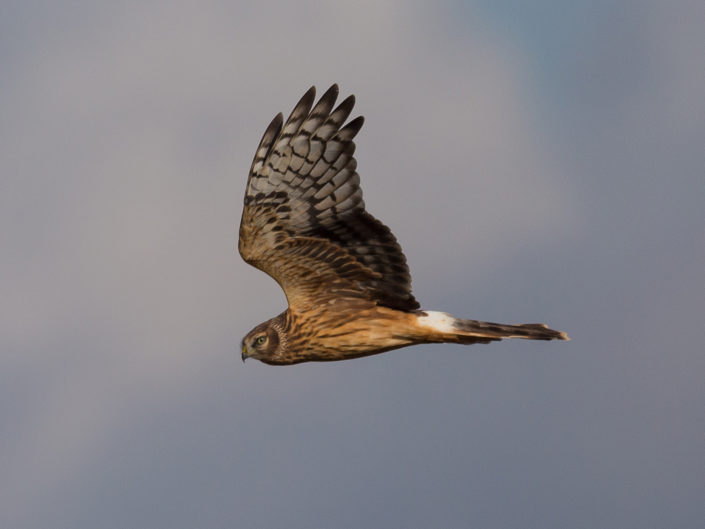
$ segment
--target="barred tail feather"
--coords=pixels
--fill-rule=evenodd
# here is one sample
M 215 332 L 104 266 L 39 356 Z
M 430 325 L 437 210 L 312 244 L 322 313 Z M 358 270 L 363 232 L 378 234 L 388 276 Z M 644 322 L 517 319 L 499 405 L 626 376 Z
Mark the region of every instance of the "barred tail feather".
M 550 329 L 547 325 L 537 323 L 512 325 L 456 318 L 446 313 L 429 311 L 419 311 L 417 319 L 417 323 L 430 332 L 429 341 L 469 344 L 476 343 L 488 343 L 506 338 L 517 338 L 535 340 L 571 340 L 566 333 Z

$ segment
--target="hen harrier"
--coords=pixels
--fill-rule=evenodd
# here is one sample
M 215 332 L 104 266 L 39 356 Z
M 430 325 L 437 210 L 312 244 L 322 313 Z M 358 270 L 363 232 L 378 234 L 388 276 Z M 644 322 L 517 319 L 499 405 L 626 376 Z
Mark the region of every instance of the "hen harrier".
M 242 358 L 252 357 L 268 364 L 285 365 L 311 361 L 343 360 L 375 354 L 414 344 L 451 342 L 464 344 L 487 343 L 505 338 L 519 338 L 539 340 L 569 340 L 565 333 L 553 330 L 542 324 L 509 325 L 455 318 L 443 312 L 423 311 L 411 292 L 411 279 L 404 254 L 389 228 L 365 211 L 356 165 L 354 138 L 363 125 L 363 116 L 357 117 L 343 126 L 354 105 L 354 96 L 349 96 L 333 110 L 338 94 L 338 85 L 332 85 L 314 106 L 315 86 L 308 90 L 298 103 L 285 123 L 280 112 L 268 126 L 257 149 L 249 174 L 239 235 L 239 252 L 245 261 L 273 277 L 284 290 L 289 306 L 283 313 L 255 327 L 242 341 Z

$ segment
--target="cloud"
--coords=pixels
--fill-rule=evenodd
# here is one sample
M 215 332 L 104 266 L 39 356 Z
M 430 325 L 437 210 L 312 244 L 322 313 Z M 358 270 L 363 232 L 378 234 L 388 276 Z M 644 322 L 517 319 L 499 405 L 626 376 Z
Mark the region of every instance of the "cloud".
M 409 251 L 418 282 L 433 282 L 426 289 L 438 287 L 437 273 L 459 274 L 470 246 L 480 264 L 522 238 L 540 238 L 557 216 L 567 215 L 550 153 L 541 146 L 523 108 L 517 58 L 484 35 L 465 35 L 459 48 L 442 37 L 450 22 L 430 9 L 410 10 L 401 2 L 331 5 L 314 2 L 266 7 L 160 3 L 90 10 L 75 19 L 58 13 L 58 25 L 50 35 L 25 35 L 41 41 L 15 60 L 15 75 L 2 104 L 8 117 L 2 134 L 9 185 L 3 221 L 14 228 L 5 238 L 11 280 L 4 282 L 3 369 L 35 371 L 44 398 L 31 397 L 37 386 L 17 389 L 29 419 L 9 440 L 18 465 L 4 472 L 4 484 L 15 483 L 10 502 L 19 513 L 38 500 L 29 484 L 42 481 L 45 494 L 101 455 L 102 445 L 145 399 L 164 398 L 192 383 L 207 355 L 237 357 L 237 340 L 252 325 L 278 311 L 284 300 L 274 281 L 241 263 L 234 249 L 246 171 L 261 131 L 275 112 L 289 110 L 306 87 L 339 82 L 344 93 L 355 92 L 368 123 L 359 140 L 360 171 L 371 211 L 392 225 Z
M 518 292 L 541 292 L 530 302 L 546 309 L 560 306 L 586 337 L 592 325 L 612 321 L 608 342 L 629 336 L 614 321 L 642 331 L 649 325 L 629 320 L 634 298 L 625 297 L 609 310 L 600 310 L 619 293 L 646 292 L 640 304 L 649 323 L 662 317 L 650 304 L 657 299 L 683 309 L 698 306 L 681 282 L 671 279 L 668 288 L 639 289 L 639 280 L 653 278 L 672 261 L 644 259 L 654 239 L 660 254 L 678 255 L 679 245 L 667 246 L 675 227 L 695 226 L 698 197 L 682 192 L 700 174 L 701 148 L 693 148 L 703 123 L 703 71 L 697 63 L 697 20 L 678 9 L 649 9 L 629 31 L 606 30 L 605 48 L 584 47 L 576 56 L 575 76 L 550 72 L 575 99 L 560 131 L 548 126 L 530 95 L 536 81 L 526 50 L 493 32 L 472 12 L 456 13 L 452 5 L 411 5 L 405 2 L 151 3 L 17 9 L 10 47 L 2 47 L 12 74 L 0 81 L 0 154 L 4 179 L 0 211 L 2 258 L 0 325 L 0 400 L 13 426 L 3 433 L 2 511 L 14 527 L 27 516 L 45 526 L 55 505 L 66 505 L 66 519 L 80 520 L 84 511 L 118 508 L 99 494 L 114 486 L 125 493 L 127 504 L 149 494 L 169 496 L 166 481 L 188 497 L 190 477 L 226 505 L 251 506 L 296 474 L 325 494 L 330 476 L 319 464 L 341 473 L 349 463 L 335 452 L 341 446 L 355 457 L 354 479 L 339 484 L 338 493 L 361 492 L 369 476 L 399 493 L 389 501 L 402 508 L 408 494 L 436 494 L 453 522 L 469 514 L 452 493 L 441 498 L 449 462 L 419 447 L 439 442 L 463 470 L 485 477 L 517 460 L 512 451 L 524 435 L 538 447 L 556 447 L 559 456 L 543 477 L 562 476 L 559 463 L 599 465 L 612 436 L 592 452 L 577 433 L 603 434 L 567 421 L 555 426 L 546 411 L 538 432 L 517 402 L 559 413 L 552 389 L 597 421 L 623 379 L 606 375 L 583 357 L 531 361 L 475 358 L 481 372 L 445 363 L 458 357 L 397 356 L 335 366 L 302 366 L 282 371 L 251 364 L 240 370 L 236 346 L 244 332 L 282 309 L 285 298 L 274 281 L 243 263 L 234 249 L 247 169 L 264 128 L 276 111 L 288 112 L 311 83 L 321 91 L 334 82 L 357 97 L 357 111 L 368 118 L 357 140 L 359 169 L 368 209 L 392 228 L 408 255 L 417 296 L 432 309 L 469 310 L 471 284 L 484 302 L 497 289 L 499 302 L 525 303 Z M 143 474 L 165 445 L 173 467 L 142 486 L 130 472 Z M 184 474 L 179 448 L 192 455 L 223 481 Z M 622 177 L 653 163 L 662 170 L 643 173 L 650 188 Z M 680 164 L 673 187 L 656 185 L 670 163 Z M 613 81 L 601 91 L 575 81 L 591 75 Z M 651 370 L 644 369 L 640 392 L 662 387 Z M 467 456 L 466 436 L 479 423 L 473 445 L 489 457 Z M 577 373 L 582 368 L 600 379 L 602 398 Z M 424 454 L 430 481 L 421 480 L 411 464 Z M 610 75 L 624 66 L 645 74 L 636 92 L 632 74 Z M 480 387 L 494 408 L 473 401 L 468 387 Z M 622 422 L 620 403 L 599 428 Z M 240 499 L 224 498 L 220 483 L 231 484 Z M 682 266 L 684 281 L 698 279 L 694 266 Z M 693 382 L 670 365 L 669 380 Z M 622 253 L 622 234 L 640 243 Z M 199 496 L 204 515 L 215 516 L 207 500 Z M 305 492 L 297 492 L 286 503 L 293 509 Z M 640 210 L 663 199 L 664 209 Z M 588 495 L 597 478 L 579 486 Z M 290 452 L 282 448 L 281 435 L 293 443 Z M 394 472 L 381 472 L 391 457 Z M 245 476 L 225 476 L 233 468 Z M 336 412 L 346 420 L 329 422 Z

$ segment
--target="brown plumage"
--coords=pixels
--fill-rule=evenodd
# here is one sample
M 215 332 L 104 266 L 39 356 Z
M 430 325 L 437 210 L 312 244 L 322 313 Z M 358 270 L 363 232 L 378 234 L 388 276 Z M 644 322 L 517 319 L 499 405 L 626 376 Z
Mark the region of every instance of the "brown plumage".
M 315 88 L 308 89 L 285 122 L 279 113 L 267 128 L 257 150 L 250 170 L 240 228 L 239 251 L 245 261 L 272 276 L 284 290 L 289 306 L 285 312 L 255 327 L 243 340 L 242 358 L 253 357 L 269 364 L 282 365 L 311 361 L 330 361 L 360 357 L 418 343 L 485 343 L 511 337 L 542 340 L 569 339 L 566 334 L 539 324 L 507 325 L 459 319 L 443 313 L 421 311 L 411 291 L 411 279 L 404 255 L 390 229 L 365 211 L 356 167 L 354 138 L 364 123 L 361 116 L 345 123 L 354 105 L 354 96 L 349 96 L 333 110 L 338 93 L 338 85 L 332 85 L 314 106 Z

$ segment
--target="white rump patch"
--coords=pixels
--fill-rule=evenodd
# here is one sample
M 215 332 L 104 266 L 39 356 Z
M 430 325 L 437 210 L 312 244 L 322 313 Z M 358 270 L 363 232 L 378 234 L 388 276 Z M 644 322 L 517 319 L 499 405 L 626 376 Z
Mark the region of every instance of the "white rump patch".
M 441 332 L 448 333 L 452 333 L 457 331 L 454 325 L 455 318 L 449 314 L 443 312 L 431 311 L 423 311 L 426 316 L 419 316 L 417 321 L 420 325 L 429 327 Z

